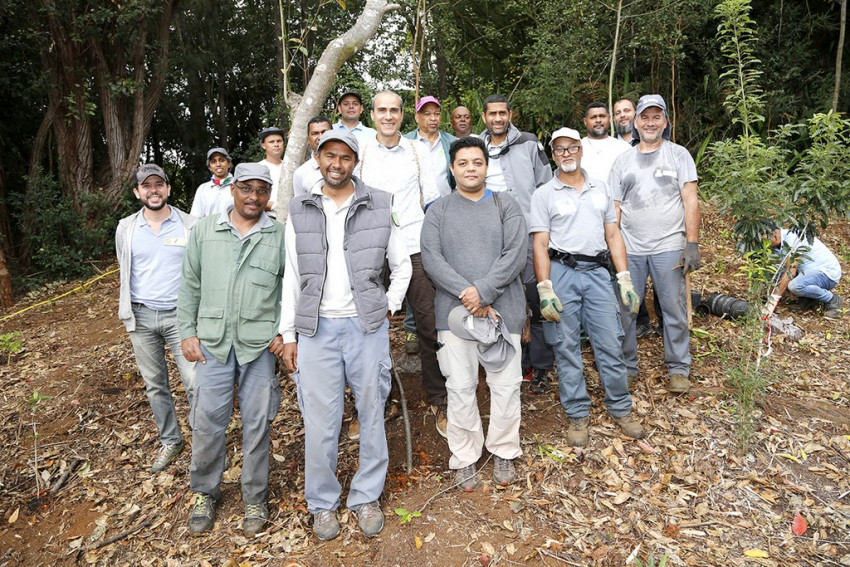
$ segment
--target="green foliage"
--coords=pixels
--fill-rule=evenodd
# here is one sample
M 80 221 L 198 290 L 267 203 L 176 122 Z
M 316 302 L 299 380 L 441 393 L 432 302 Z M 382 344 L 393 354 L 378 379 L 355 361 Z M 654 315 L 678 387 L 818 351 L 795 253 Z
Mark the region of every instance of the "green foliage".
M 44 395 L 39 394 L 37 391 L 34 391 L 31 397 L 26 400 L 26 402 L 30 409 L 31 413 L 36 413 L 38 406 L 42 401 L 52 399 L 52 396 Z
M 401 524 L 404 524 L 412 521 L 412 518 L 421 516 L 421 512 L 417 510 L 410 511 L 402 507 L 397 507 L 394 511 L 396 515 L 400 517 Z
M 7 356 L 7 365 L 11 362 L 12 355 L 20 352 L 23 348 L 22 333 L 18 331 L 16 331 L 9 333 L 0 335 L 0 353 L 5 353 Z
M 636 567 L 662 567 L 666 567 L 667 561 L 669 557 L 669 553 L 664 553 L 658 562 L 656 566 L 655 558 L 652 552 L 650 552 L 645 563 L 639 558 L 635 558 L 635 563 Z

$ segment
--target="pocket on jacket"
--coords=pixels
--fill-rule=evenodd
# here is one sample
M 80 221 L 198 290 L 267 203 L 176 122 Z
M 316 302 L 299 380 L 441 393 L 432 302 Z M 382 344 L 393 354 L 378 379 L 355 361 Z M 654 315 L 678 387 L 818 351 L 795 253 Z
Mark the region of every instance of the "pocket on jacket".
M 254 268 L 251 272 L 249 282 L 252 285 L 267 289 L 272 289 L 277 286 L 282 277 L 279 263 L 266 261 L 260 258 L 249 260 L 249 265 Z
M 198 311 L 197 330 L 197 335 L 200 340 L 217 340 L 223 335 L 225 322 L 224 317 L 224 308 L 220 307 L 205 306 L 201 306 Z
M 272 340 L 277 333 L 276 324 L 276 313 L 270 309 L 241 309 L 240 315 L 239 337 L 243 343 L 249 344 L 264 343 Z

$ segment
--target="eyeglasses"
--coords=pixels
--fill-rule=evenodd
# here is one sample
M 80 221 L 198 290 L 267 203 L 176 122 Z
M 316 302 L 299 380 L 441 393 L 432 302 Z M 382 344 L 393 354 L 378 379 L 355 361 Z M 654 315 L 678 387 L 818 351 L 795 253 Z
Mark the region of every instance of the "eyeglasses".
M 271 187 L 263 187 L 257 188 L 249 186 L 243 185 L 238 185 L 234 183 L 234 185 L 243 195 L 247 196 L 254 193 L 261 197 L 269 196 L 271 192 Z
M 561 147 L 553 149 L 553 155 L 560 157 L 565 155 L 567 153 L 574 155 L 578 153 L 581 149 L 581 145 L 574 145 L 564 148 Z

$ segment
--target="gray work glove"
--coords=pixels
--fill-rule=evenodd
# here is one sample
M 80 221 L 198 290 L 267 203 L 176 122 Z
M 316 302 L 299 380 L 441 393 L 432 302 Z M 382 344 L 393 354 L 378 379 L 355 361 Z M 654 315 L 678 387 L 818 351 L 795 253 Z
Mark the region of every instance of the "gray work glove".
M 701 264 L 698 243 L 694 242 L 687 242 L 682 254 L 681 261 L 684 275 L 700 268 Z

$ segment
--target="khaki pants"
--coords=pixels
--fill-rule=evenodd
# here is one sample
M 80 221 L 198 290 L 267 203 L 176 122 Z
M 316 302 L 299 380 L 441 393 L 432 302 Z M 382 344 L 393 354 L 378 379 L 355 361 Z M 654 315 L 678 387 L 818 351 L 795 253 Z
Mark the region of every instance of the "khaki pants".
M 522 381 L 521 362 L 521 342 L 519 334 L 510 334 L 517 353 L 505 369 L 499 372 L 487 372 L 486 380 L 490 391 L 490 419 L 485 444 L 485 439 L 476 396 L 479 364 L 477 356 L 477 342 L 459 338 L 450 331 L 438 331 L 438 337 L 443 346 L 437 353 L 441 371 L 447 377 L 446 384 L 448 407 L 448 443 L 452 454 L 448 463 L 451 469 L 459 469 L 477 462 L 482 454 L 482 447 L 486 446 L 490 453 L 505 459 L 514 459 L 521 455 L 519 430 L 521 418 L 520 386 Z

